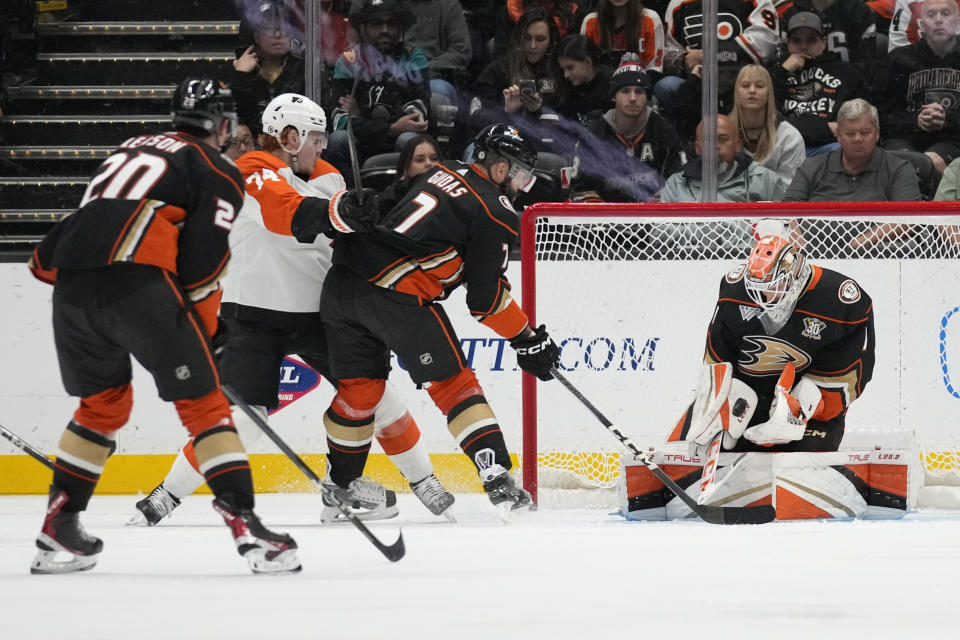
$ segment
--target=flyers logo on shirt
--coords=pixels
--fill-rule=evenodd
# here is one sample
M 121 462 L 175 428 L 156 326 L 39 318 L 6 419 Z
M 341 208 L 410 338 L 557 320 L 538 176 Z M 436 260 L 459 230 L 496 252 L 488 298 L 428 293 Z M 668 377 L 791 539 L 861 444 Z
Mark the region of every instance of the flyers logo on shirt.
M 780 374 L 788 362 L 793 362 L 798 372 L 806 368 L 811 362 L 811 357 L 800 349 L 786 341 L 768 336 L 744 336 L 738 366 L 740 370 L 749 375 L 765 375 Z
M 270 412 L 271 414 L 282 409 L 291 404 L 317 387 L 320 381 L 320 376 L 318 372 L 308 365 L 294 358 L 285 357 L 280 368 L 280 380 L 278 392 L 279 403 L 276 409 Z

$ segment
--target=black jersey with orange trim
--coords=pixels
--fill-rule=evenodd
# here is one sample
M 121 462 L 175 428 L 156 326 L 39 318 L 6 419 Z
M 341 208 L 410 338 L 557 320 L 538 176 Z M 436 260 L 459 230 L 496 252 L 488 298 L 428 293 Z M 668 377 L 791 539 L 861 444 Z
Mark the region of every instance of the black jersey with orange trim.
M 240 174 L 232 162 L 198 138 L 179 131 L 132 137 L 120 145 L 100 166 L 90 181 L 77 211 L 58 223 L 38 245 L 30 261 L 30 267 L 38 278 L 49 281 L 55 278 L 56 269 L 93 269 L 116 263 L 136 263 L 156 266 L 178 276 L 179 282 L 195 305 L 219 292 L 219 282 L 225 271 L 229 256 L 228 233 L 243 201 L 244 190 Z
M 499 188 L 474 166 L 455 161 L 449 161 L 436 166 L 415 180 L 385 215 L 374 234 L 340 235 L 335 242 L 334 263 L 347 265 L 353 272 L 381 287 L 416 296 L 424 303 L 445 298 L 461 284 L 467 286 L 466 303 L 473 316 L 504 337 L 513 338 L 527 325 L 526 316 L 510 295 L 510 285 L 505 275 L 509 252 L 519 233 L 519 217 Z
M 758 393 L 758 406 L 750 424 L 767 421 L 775 385 L 787 361 L 794 361 L 797 378 L 806 375 L 820 387 L 824 400 L 821 411 L 812 418 L 824 421 L 842 417 L 850 403 L 860 395 L 871 378 L 874 365 L 875 340 L 872 302 L 868 294 L 851 278 L 830 269 L 813 266 L 810 281 L 797 302 L 794 312 L 781 330 L 773 335 L 766 334 L 758 317 L 761 309 L 748 297 L 743 279 L 745 265 L 741 264 L 722 278 L 717 306 L 707 334 L 705 359 L 707 363 L 730 362 L 735 365 L 734 376 L 749 385 Z

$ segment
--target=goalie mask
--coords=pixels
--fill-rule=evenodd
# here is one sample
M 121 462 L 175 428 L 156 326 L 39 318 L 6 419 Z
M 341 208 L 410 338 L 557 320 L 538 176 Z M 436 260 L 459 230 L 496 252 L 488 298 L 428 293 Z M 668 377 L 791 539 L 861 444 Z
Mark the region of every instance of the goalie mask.
M 802 251 L 784 238 L 774 235 L 769 235 L 761 238 L 752 250 L 747 263 L 744 279 L 745 288 L 750 298 L 763 309 L 760 319 L 769 335 L 778 332 L 784 325 L 793 311 L 797 301 L 809 279 L 811 269 Z
M 319 145 L 321 149 L 326 148 L 326 116 L 324 110 L 316 103 L 302 95 L 291 93 L 284 93 L 271 100 L 264 110 L 261 119 L 262 128 L 263 132 L 276 138 L 284 149 L 293 155 L 297 155 L 302 149 L 310 132 L 319 132 L 324 137 Z M 300 140 L 299 145 L 294 150 L 283 145 L 282 134 L 287 127 L 293 127 L 297 130 Z

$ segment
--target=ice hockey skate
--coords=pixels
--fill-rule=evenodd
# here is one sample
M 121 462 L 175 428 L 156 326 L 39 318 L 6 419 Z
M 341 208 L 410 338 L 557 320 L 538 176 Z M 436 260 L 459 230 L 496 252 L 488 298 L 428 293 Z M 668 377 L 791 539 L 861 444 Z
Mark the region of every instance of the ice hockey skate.
M 161 484 L 151 491 L 149 495 L 136 503 L 136 512 L 126 524 L 130 526 L 154 526 L 161 520 L 172 512 L 180 504 L 180 500 L 174 496 Z
M 36 545 L 39 549 L 31 564 L 31 574 L 58 574 L 89 570 L 95 565 L 103 546 L 102 540 L 86 533 L 79 521 L 79 513 L 61 511 L 69 498 L 66 492 L 51 486 L 47 512 L 40 535 L 36 538 Z M 57 556 L 62 553 L 69 554 L 71 559 L 58 560 Z
M 328 479 L 323 483 L 349 511 L 355 517 L 360 520 L 377 520 L 393 518 L 398 515 L 395 491 L 385 489 L 382 485 L 362 477 L 354 480 L 345 488 L 340 487 Z M 324 506 L 320 517 L 321 523 L 326 524 L 338 521 L 346 521 L 346 518 L 324 493 L 322 500 Z
M 456 520 L 450 508 L 455 502 L 454 496 L 444 488 L 433 473 L 425 478 L 409 485 L 416 496 L 433 515 L 442 515 L 454 523 Z
M 481 479 L 485 490 L 492 504 L 496 506 L 502 518 L 507 522 L 518 512 L 535 510 L 530 494 L 523 489 L 516 486 L 513 479 L 509 473 L 502 465 L 495 464 L 482 470 Z
M 219 513 L 230 528 L 236 543 L 239 554 L 246 559 L 251 570 L 258 574 L 277 574 L 298 572 L 302 568 L 296 552 L 297 544 L 290 535 L 273 532 L 264 527 L 252 509 L 237 509 L 227 495 L 213 500 L 213 508 Z

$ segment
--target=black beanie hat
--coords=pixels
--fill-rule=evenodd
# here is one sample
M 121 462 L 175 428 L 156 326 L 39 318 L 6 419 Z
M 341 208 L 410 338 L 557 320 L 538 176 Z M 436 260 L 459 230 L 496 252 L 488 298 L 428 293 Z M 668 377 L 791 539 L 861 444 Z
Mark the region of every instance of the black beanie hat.
M 651 88 L 649 81 L 646 74 L 643 69 L 638 55 L 629 51 L 622 56 L 620 63 L 611 76 L 609 94 L 611 100 L 621 88 L 631 86 L 636 86 L 645 91 L 648 97 L 650 96 Z

